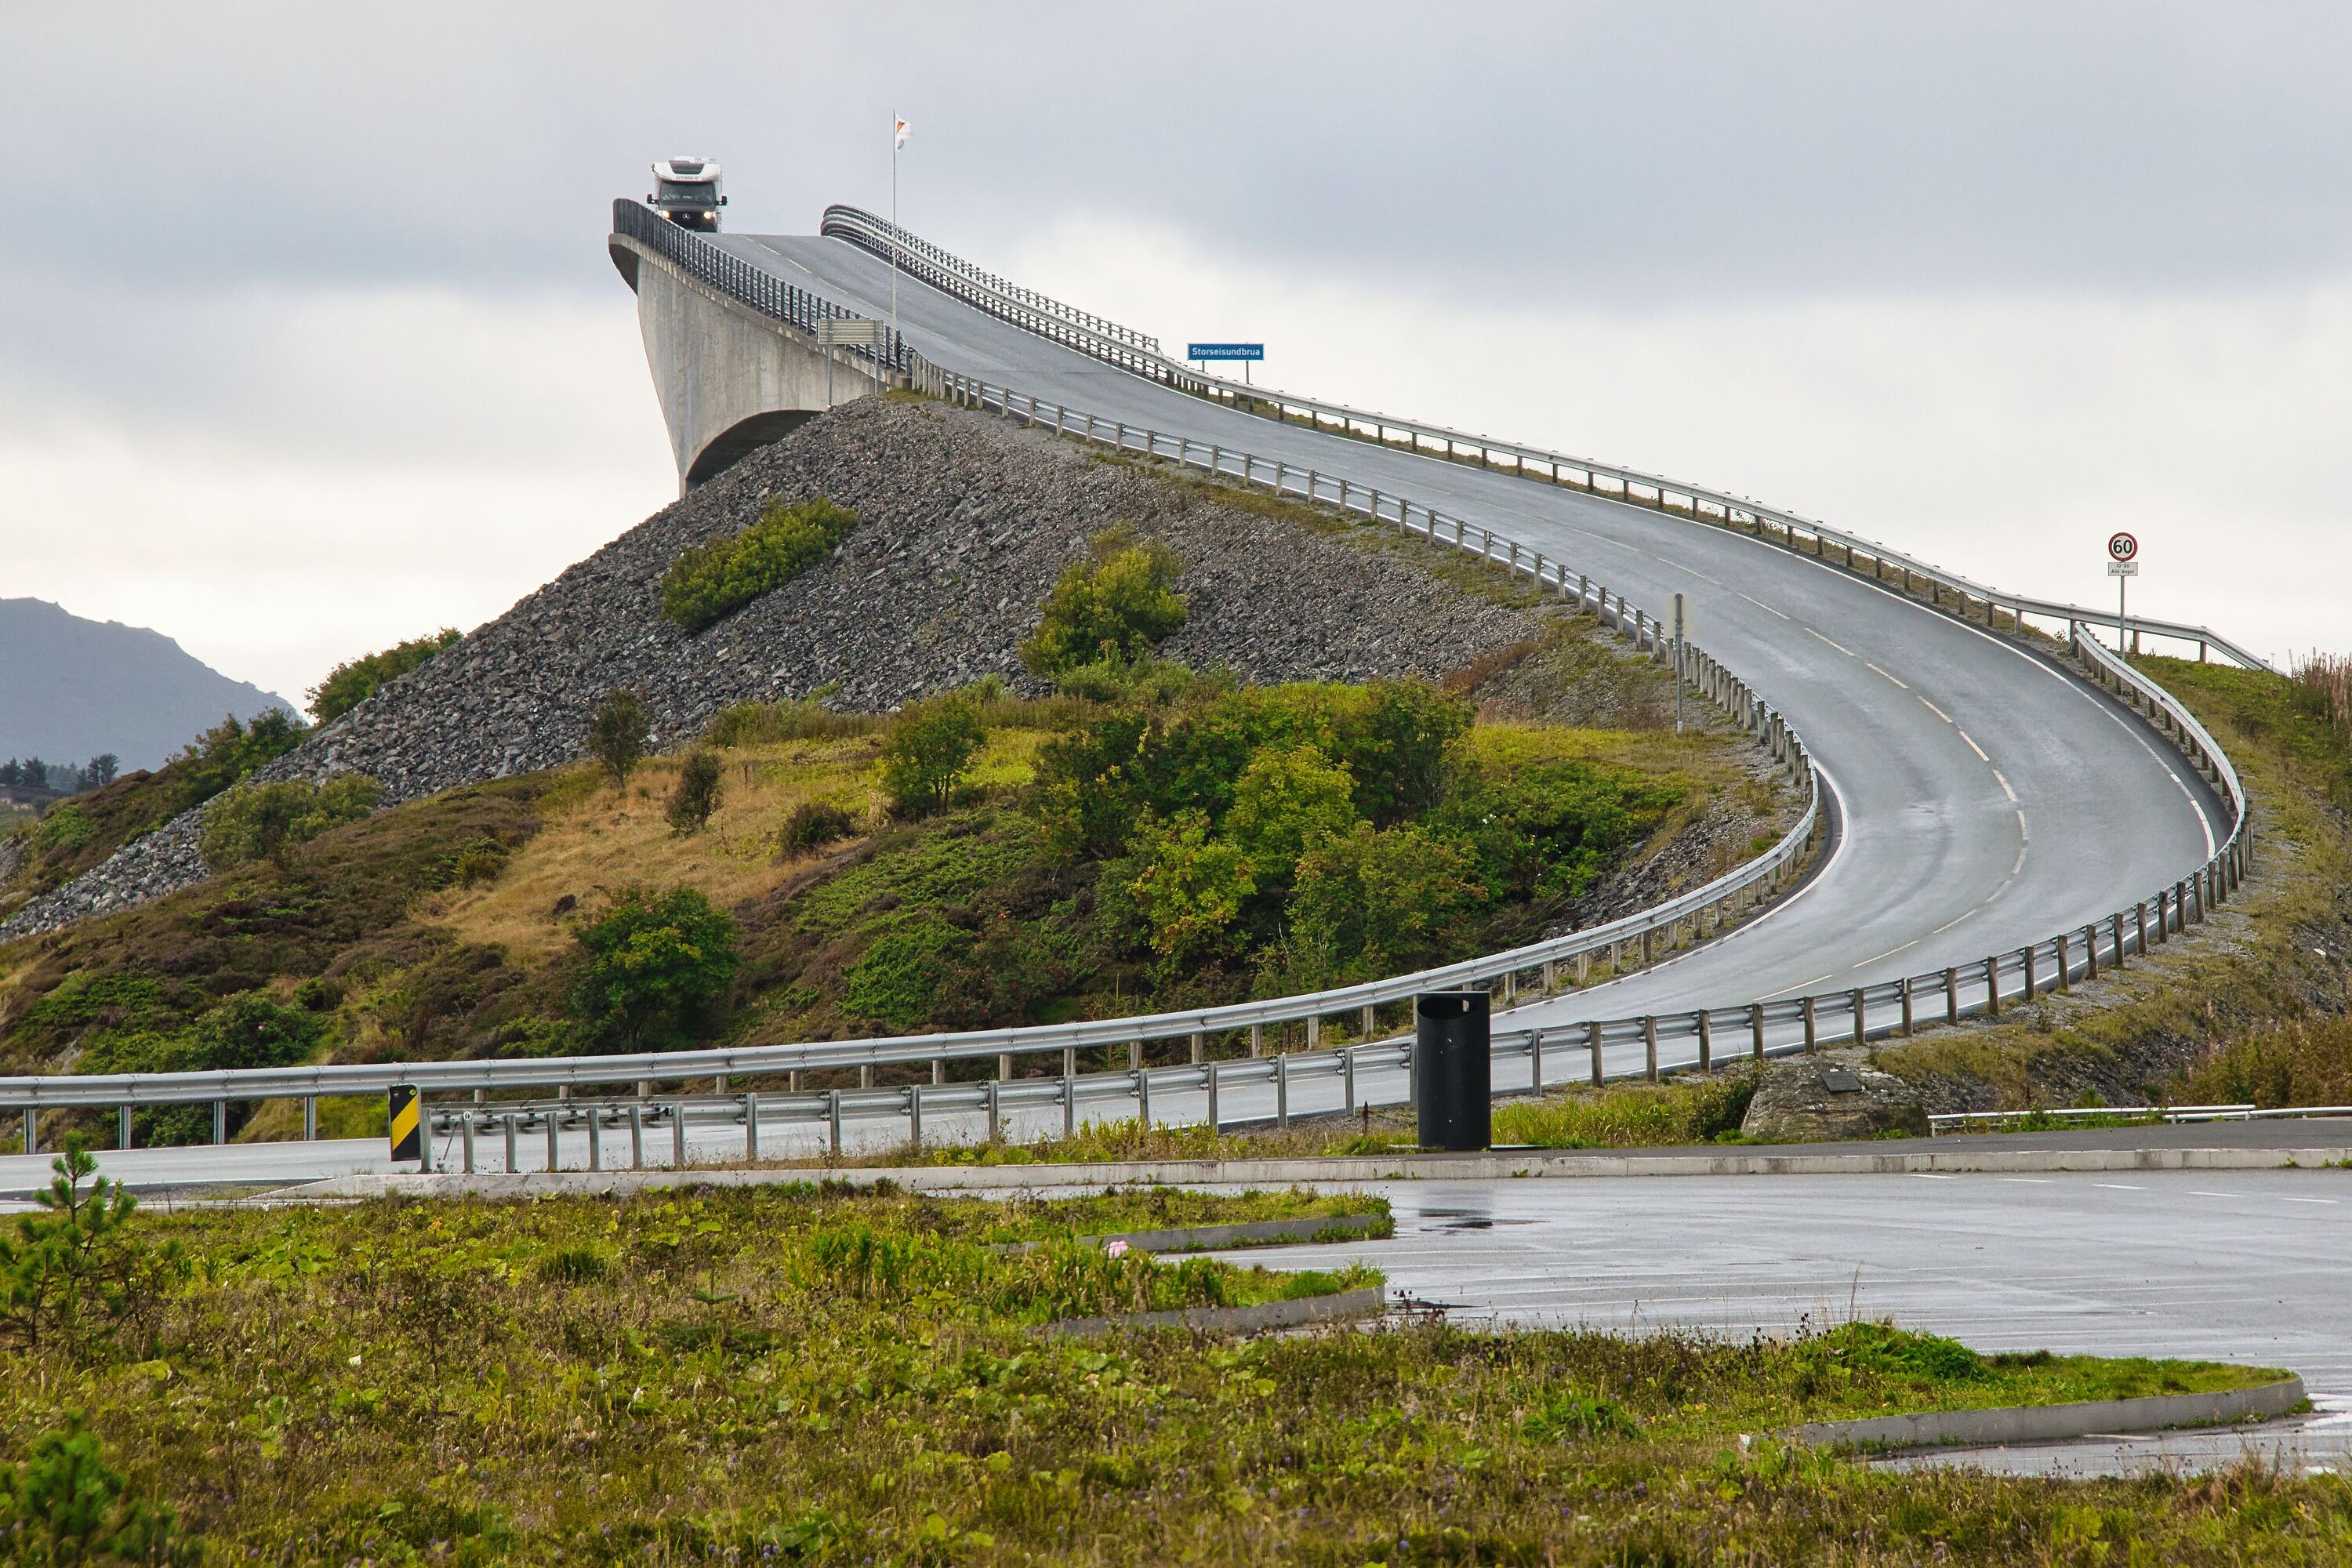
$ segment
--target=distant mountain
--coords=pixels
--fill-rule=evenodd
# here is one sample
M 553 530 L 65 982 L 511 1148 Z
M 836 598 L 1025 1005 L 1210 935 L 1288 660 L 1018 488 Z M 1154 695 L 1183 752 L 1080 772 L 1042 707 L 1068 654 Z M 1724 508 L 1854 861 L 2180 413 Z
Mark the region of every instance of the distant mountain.
M 114 752 L 123 771 L 157 767 L 194 735 L 232 712 L 243 721 L 272 706 L 299 713 L 297 704 L 212 669 L 157 631 L 79 618 L 58 605 L 31 598 L 0 598 L 0 758 L 38 756 L 47 761 L 79 763 L 100 752 Z

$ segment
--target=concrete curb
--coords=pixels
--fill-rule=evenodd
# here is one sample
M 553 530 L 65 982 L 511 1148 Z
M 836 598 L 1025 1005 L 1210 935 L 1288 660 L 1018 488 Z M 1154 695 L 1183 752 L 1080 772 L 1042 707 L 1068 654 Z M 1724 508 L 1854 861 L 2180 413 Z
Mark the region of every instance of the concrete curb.
M 516 1198 L 563 1194 L 619 1194 L 685 1185 L 762 1185 L 832 1180 L 866 1184 L 887 1179 L 909 1191 L 1016 1192 L 1064 1187 L 1226 1184 L 1262 1187 L 1409 1180 L 1935 1173 L 2099 1173 L 2310 1168 L 2352 1163 L 2352 1146 L 2294 1148 L 2005 1149 L 1969 1151 L 1963 1138 L 1950 1147 L 1912 1152 L 1773 1153 L 1768 1150 L 1728 1148 L 1719 1153 L 1647 1154 L 1636 1152 L 1563 1152 L 937 1166 L 702 1168 L 509 1174 L 355 1174 L 278 1189 L 272 1201 L 413 1196 Z
M 1037 1331 L 1055 1337 L 1087 1337 L 1126 1330 L 1181 1328 L 1201 1333 L 1247 1334 L 1330 1321 L 1350 1321 L 1381 1313 L 1386 1306 L 1383 1288 L 1376 1286 L 1323 1296 L 1234 1308 L 1200 1308 L 1064 1321 L 1044 1326 Z
M 1376 1214 L 1311 1216 L 1146 1231 L 1117 1232 L 1070 1237 L 1075 1246 L 1099 1248 L 1119 1239 L 1134 1250 L 1155 1255 L 1223 1249 L 1262 1243 L 1310 1242 L 1328 1236 L 1339 1240 L 1364 1237 L 1386 1222 L 1386 1216 Z M 1019 1255 L 1047 1244 L 1034 1240 L 992 1246 L 986 1250 L 1003 1255 Z
M 2051 1405 L 1945 1411 L 1803 1425 L 1790 1434 L 1797 1441 L 1810 1445 L 1901 1448 L 1948 1446 L 1978 1447 L 2053 1441 L 2168 1427 L 2210 1426 L 2275 1418 L 2303 1408 L 2308 1401 L 2300 1376 L 2281 1382 L 2216 1393 L 2168 1395 Z

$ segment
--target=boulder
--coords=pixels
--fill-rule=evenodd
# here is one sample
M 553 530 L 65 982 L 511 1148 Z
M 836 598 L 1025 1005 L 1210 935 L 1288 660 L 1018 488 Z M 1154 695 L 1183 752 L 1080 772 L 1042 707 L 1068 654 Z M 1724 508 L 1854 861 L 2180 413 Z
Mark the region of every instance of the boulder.
M 1742 1122 L 1741 1132 L 1748 1138 L 1769 1142 L 1825 1142 L 1895 1135 L 1927 1136 L 1930 1131 L 1922 1093 L 1902 1078 L 1868 1068 L 1817 1059 L 1779 1063 L 1767 1068 Z

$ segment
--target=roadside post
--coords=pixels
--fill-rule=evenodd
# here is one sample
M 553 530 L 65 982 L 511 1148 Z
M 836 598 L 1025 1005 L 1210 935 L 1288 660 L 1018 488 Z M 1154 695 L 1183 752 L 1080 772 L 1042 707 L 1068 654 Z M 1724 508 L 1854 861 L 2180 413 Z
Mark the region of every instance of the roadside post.
M 429 1173 L 432 1169 L 428 1133 L 423 1116 L 424 1108 L 419 1090 L 413 1085 L 395 1085 L 387 1090 L 390 1157 L 394 1162 L 416 1160 L 421 1173 Z
M 1675 731 L 1678 736 L 1685 731 L 1685 647 L 1687 597 L 1683 592 L 1675 592 L 1671 603 L 1674 645 L 1674 664 L 1675 682 Z
M 1416 1031 L 1412 1071 L 1417 1081 L 1418 1142 L 1423 1150 L 1469 1151 L 1491 1146 L 1492 1086 L 1490 995 L 1483 990 L 1423 993 L 1415 998 Z
M 2116 579 L 2118 587 L 2118 656 L 2128 658 L 2133 652 L 2128 633 L 2126 594 L 2128 579 L 2137 575 L 2139 568 L 2137 560 L 2138 546 L 2135 536 L 2128 532 L 2117 531 L 2107 542 L 2108 563 L 2106 570 L 2109 575 Z

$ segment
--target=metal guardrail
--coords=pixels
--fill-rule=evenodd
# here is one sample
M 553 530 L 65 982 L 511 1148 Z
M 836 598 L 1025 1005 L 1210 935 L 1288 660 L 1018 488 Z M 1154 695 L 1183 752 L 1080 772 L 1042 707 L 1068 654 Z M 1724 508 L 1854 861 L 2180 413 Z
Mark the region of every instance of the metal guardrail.
M 895 244 L 901 270 L 933 278 L 950 278 L 995 300 L 1034 315 L 1074 326 L 1101 338 L 1157 355 L 1160 351 L 1159 339 L 1065 303 L 993 274 L 865 210 L 837 204 L 825 209 L 819 233 L 831 234 L 855 226 L 863 244 L 887 256 Z
M 1286 423 L 1293 411 L 1330 433 L 1390 447 L 1391 432 L 1411 437 L 1407 448 L 1420 455 L 1465 461 L 1530 480 L 1577 489 L 1721 526 L 1856 571 L 1866 563 L 1875 581 L 1896 574 L 1907 593 L 1927 587 L 1929 604 L 1971 620 L 1980 607 L 1985 625 L 1995 627 L 2003 611 L 2016 626 L 2031 615 L 2064 623 L 2116 626 L 2120 647 L 2126 634 L 2160 637 L 2218 650 L 2246 668 L 2279 672 L 2259 657 L 2208 628 L 2000 592 L 1867 538 L 1798 514 L 1715 489 L 1544 448 L 1206 375 L 1178 361 L 1137 346 L 1142 335 L 1125 328 L 1093 329 L 1076 321 L 1044 321 L 995 287 L 989 275 L 861 208 L 839 204 L 826 208 L 820 232 L 880 255 L 919 247 L 927 261 L 919 279 L 972 306 L 1121 368 L 1250 413 L 1270 407 Z
M 1577 962 L 1582 981 L 1596 953 L 1616 967 L 1633 943 L 1653 959 L 1659 941 L 1720 931 L 1793 876 L 1825 824 L 1823 790 L 1801 740 L 1780 715 L 1700 649 L 1685 646 L 1680 676 L 1748 727 L 1810 792 L 1804 818 L 1767 855 L 1682 897 L 1612 924 L 1466 963 L 1307 996 L 1086 1024 L 724 1050 L 490 1062 L 394 1063 L 176 1074 L 34 1077 L 0 1079 L 0 1108 L 24 1111 L 29 1148 L 40 1108 L 115 1106 L 143 1104 L 302 1099 L 309 1131 L 318 1097 L 375 1094 L 400 1083 L 446 1093 L 634 1082 L 643 1101 L 657 1082 L 930 1061 L 937 1092 L 981 1091 L 997 1108 L 1046 1092 L 1072 1109 L 1088 1097 L 1131 1095 L 1147 1121 L 1154 1079 L 1206 1070 L 1213 1098 L 1222 1071 L 1263 1069 L 1285 1086 L 1294 1075 L 1355 1074 L 1370 1051 L 1410 1051 L 1403 1044 L 1316 1050 L 1322 1018 L 1359 1011 L 1364 1036 L 1376 1034 L 1377 1008 L 1424 990 L 1500 982 L 1507 1004 L 1530 971 L 1551 992 L 1562 963 Z M 1952 1024 L 2096 976 L 2101 963 L 2119 966 L 2200 921 L 2242 883 L 2252 840 L 2247 800 L 2229 760 L 2181 704 L 2072 624 L 2068 646 L 2084 672 L 2174 742 L 2226 798 L 2233 819 L 2228 837 L 2196 872 L 2112 915 L 1978 963 L 1835 993 L 1497 1034 L 1497 1057 L 1516 1047 L 1539 1066 L 1548 1045 L 1588 1051 L 1591 1082 L 1601 1083 L 1610 1047 L 1643 1047 L 1642 1077 L 1662 1076 L 1661 1048 L 1689 1043 L 1701 1071 L 1733 1054 L 1754 1057 L 1914 1032 L 1923 995 Z M 1532 576 L 1661 659 L 1669 649 L 1654 621 L 1624 599 L 1491 531 L 1349 479 L 1085 414 L 947 372 L 909 353 L 902 372 L 932 395 L 1034 426 L 1048 417 L 1057 433 L 1339 506 Z M 936 1084 L 945 1060 L 996 1056 L 1005 1080 L 1014 1054 L 1062 1051 L 1063 1078 L 969 1086 Z M 1249 1028 L 1254 1047 L 1266 1024 L 1306 1023 L 1308 1051 L 1213 1065 L 1199 1061 L 1207 1035 Z M 834 1092 L 821 1100 L 828 1116 L 906 1115 L 919 1131 L 924 1090 L 919 1087 Z M 1129 1044 L 1129 1072 L 1086 1075 L 1087 1089 L 1071 1088 L 1077 1049 Z M 1142 1042 L 1188 1037 L 1197 1066 L 1143 1068 Z M 731 269 L 690 270 L 716 287 L 731 289 Z M 1718 1058 L 1717 1036 L 1747 1044 Z M 754 1100 L 748 1122 L 754 1141 L 761 1114 Z M 786 1097 L 779 1110 L 817 1102 Z
M 2249 1102 L 2210 1105 L 2034 1109 L 1929 1114 L 1931 1134 L 1979 1129 L 1992 1131 L 2021 1122 L 2055 1121 L 2063 1122 L 2110 1121 L 2130 1123 L 2199 1124 L 2221 1121 L 2352 1117 L 2352 1106 L 2305 1106 L 2262 1109 Z

